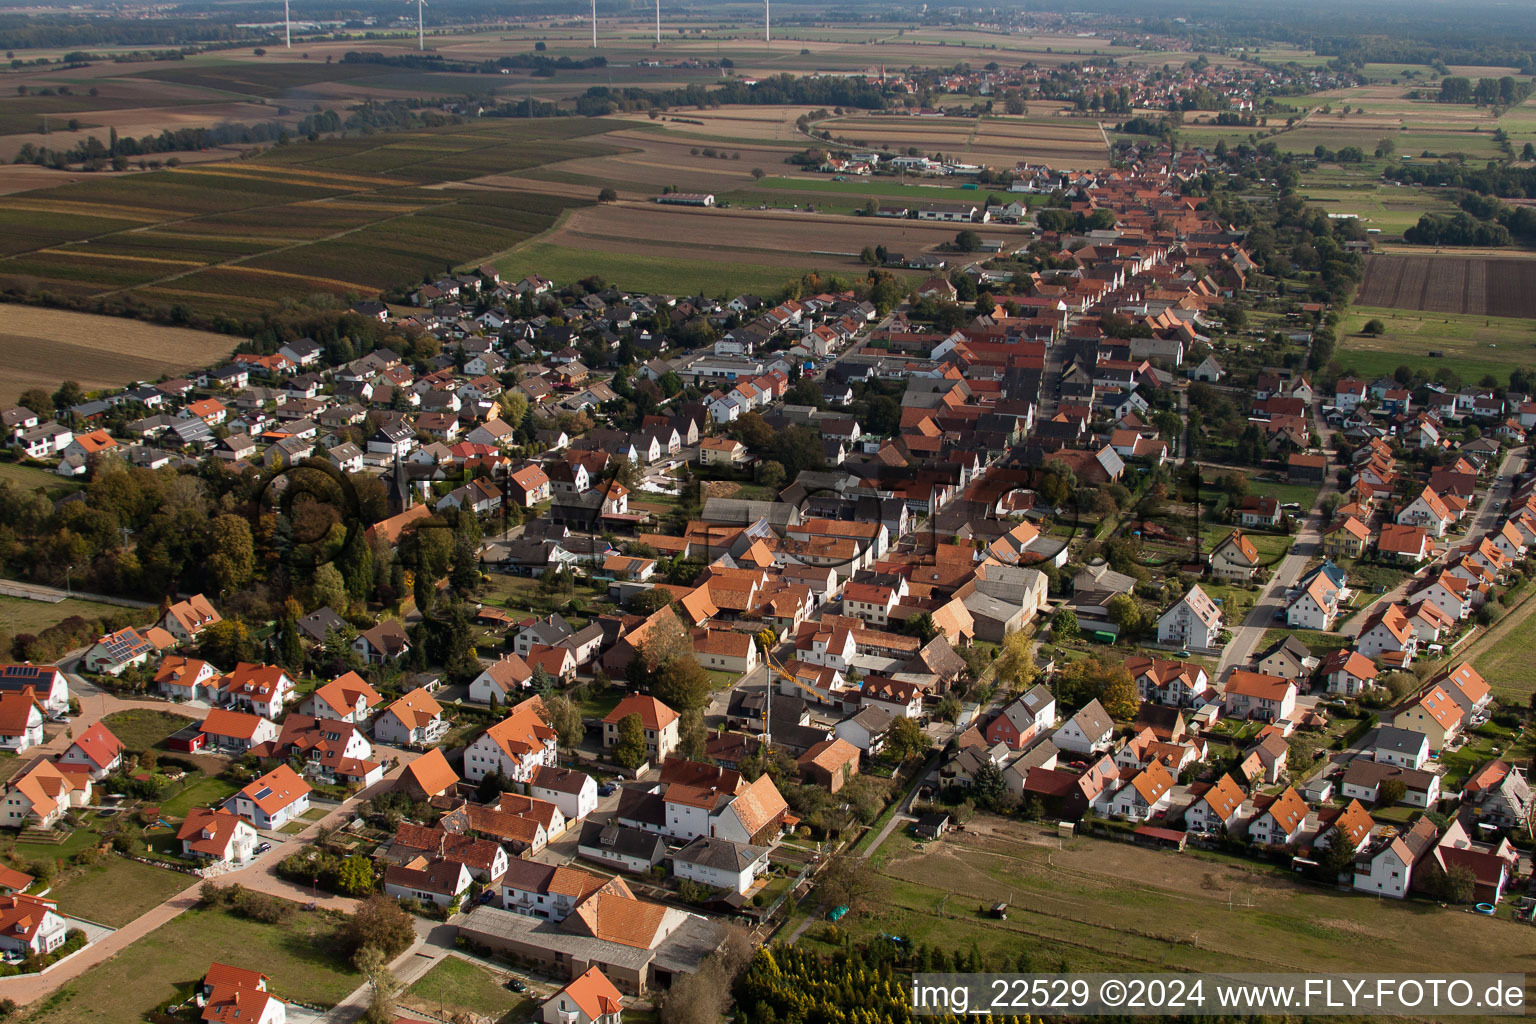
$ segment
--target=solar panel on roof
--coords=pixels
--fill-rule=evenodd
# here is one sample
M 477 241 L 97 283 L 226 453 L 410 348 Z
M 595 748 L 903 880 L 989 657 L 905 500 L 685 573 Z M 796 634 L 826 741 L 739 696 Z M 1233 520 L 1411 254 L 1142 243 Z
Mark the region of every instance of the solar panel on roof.
M 254 794 L 254 799 L 259 801 L 263 800 L 272 795 L 272 790 L 268 787 L 264 786 Z

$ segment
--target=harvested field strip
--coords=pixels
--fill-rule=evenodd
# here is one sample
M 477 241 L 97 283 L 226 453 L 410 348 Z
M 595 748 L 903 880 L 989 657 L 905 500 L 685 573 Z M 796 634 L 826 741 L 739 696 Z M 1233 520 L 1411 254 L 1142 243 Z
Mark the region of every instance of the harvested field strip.
M 406 187 L 413 183 L 406 180 L 383 177 L 327 172 L 299 167 L 269 166 L 254 164 L 239 168 L 225 163 L 219 166 L 219 173 L 230 176 L 259 177 L 271 180 L 293 180 L 302 183 L 309 181 L 319 184 L 368 188 Z M 212 167 L 194 167 L 184 168 L 186 172 L 213 171 Z
M 113 259 L 130 260 L 136 263 L 160 264 L 176 266 L 200 266 L 206 261 L 174 259 L 159 257 L 150 257 L 104 251 L 95 251 L 78 246 L 66 249 L 59 248 L 39 250 L 39 255 L 55 255 L 86 259 Z
M 6 200 L 6 212 L 17 213 L 22 212 L 48 214 L 88 216 L 98 218 L 108 216 L 99 205 L 90 202 L 42 201 L 29 200 L 22 195 Z M 165 218 L 162 211 L 146 208 L 136 208 L 113 205 L 110 214 L 110 218 L 128 221 L 156 222 Z

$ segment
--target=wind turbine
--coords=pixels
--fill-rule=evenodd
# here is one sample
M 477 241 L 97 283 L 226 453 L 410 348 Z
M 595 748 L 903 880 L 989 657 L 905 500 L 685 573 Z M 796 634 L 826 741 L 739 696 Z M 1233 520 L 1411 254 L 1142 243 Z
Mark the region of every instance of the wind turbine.
M 291 49 L 291 19 L 289 5 L 289 0 L 284 0 L 285 20 L 285 47 Z
M 426 0 L 416 0 L 418 11 L 418 41 L 419 49 L 424 51 L 423 7 L 428 6 Z M 410 0 L 405 0 L 408 4 Z
M 597 50 L 598 46 L 596 4 L 596 0 L 591 0 L 591 17 L 592 39 L 592 48 Z
M 660 0 L 656 0 L 655 7 L 655 37 L 658 44 L 661 42 L 661 29 L 660 6 Z
M 770 16 L 770 8 L 771 0 L 764 0 L 765 6 L 765 20 L 764 24 L 765 38 L 765 44 L 771 45 Z

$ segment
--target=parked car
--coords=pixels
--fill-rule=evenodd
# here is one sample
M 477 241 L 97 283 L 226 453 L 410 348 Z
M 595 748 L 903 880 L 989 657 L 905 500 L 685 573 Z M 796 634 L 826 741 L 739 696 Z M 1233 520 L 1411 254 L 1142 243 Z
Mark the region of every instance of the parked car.
M 255 851 L 257 855 L 264 854 L 272 849 L 272 843 L 264 841 L 257 846 Z
M 616 784 L 610 782 L 604 784 L 598 788 L 598 795 L 601 797 L 611 796 L 618 788 Z
M 520 979 L 515 977 L 510 977 L 504 985 L 508 990 L 519 993 L 527 991 L 527 984 Z

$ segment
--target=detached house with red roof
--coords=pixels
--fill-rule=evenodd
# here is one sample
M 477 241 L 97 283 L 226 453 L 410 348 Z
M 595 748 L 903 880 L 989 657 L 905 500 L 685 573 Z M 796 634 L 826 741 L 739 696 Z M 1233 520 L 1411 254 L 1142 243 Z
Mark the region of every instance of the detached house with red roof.
M 84 772 L 62 770 L 54 763 L 39 756 L 6 782 L 0 808 L 0 825 L 17 828 L 34 827 L 51 829 L 69 810 L 88 804 L 93 787 L 89 775 Z
M 1342 648 L 1331 653 L 1324 661 L 1320 669 L 1329 693 L 1347 696 L 1359 696 L 1375 684 L 1379 671 L 1371 660 L 1356 650 L 1349 648 Z
M 1215 832 L 1233 827 L 1239 819 L 1246 797 L 1246 790 L 1229 774 L 1223 774 L 1217 781 L 1196 794 L 1185 813 L 1185 826 L 1191 832 Z
M 631 714 L 639 715 L 644 731 L 651 763 L 663 762 L 678 746 L 680 739 L 680 717 L 676 711 L 653 697 L 637 694 L 629 694 L 603 719 L 603 742 L 605 748 L 610 748 L 619 740 L 619 724 Z
M 155 646 L 134 628 L 126 627 L 113 633 L 103 636 L 85 652 L 82 663 L 86 671 L 118 676 L 130 666 L 143 664 L 156 653 Z
M 196 1004 L 202 1007 L 201 1020 L 215 1024 L 286 1024 L 286 1003 L 267 991 L 268 977 L 255 971 L 212 962 L 196 995 Z
M 1426 486 L 1418 495 L 1398 510 L 1395 520 L 1398 524 L 1421 527 L 1435 537 L 1442 537 L 1455 521 L 1455 517 L 1435 491 Z
M 11 692 L 30 687 L 36 700 L 40 702 L 48 713 L 67 710 L 69 703 L 68 683 L 64 674 L 54 665 L 37 665 L 23 663 L 0 666 L 0 692 Z
M 309 809 L 309 798 L 312 788 L 288 764 L 283 764 L 256 779 L 226 801 L 224 808 L 253 823 L 259 829 L 275 830 L 300 817 Z
M 1377 539 L 1377 550 L 1382 558 L 1412 564 L 1425 560 L 1433 551 L 1433 545 L 1426 530 L 1421 527 L 1394 523 L 1383 525 Z
M 1394 712 L 1390 721 L 1394 727 L 1422 733 L 1427 737 L 1432 755 L 1442 750 L 1460 734 L 1465 724 L 1466 717 L 1461 706 L 1442 685 L 1434 684 Z
M 419 688 L 406 694 L 389 705 L 379 714 L 374 724 L 374 736 L 377 741 L 388 744 L 425 747 L 434 744 L 446 734 L 450 726 L 442 717 L 442 707 L 425 688 Z
M 18 893 L 0 896 L 0 950 L 23 955 L 35 954 L 44 955 L 54 952 L 66 942 L 68 930 L 66 920 L 58 914 L 56 901 Z
M 1408 668 L 1417 654 L 1418 638 L 1403 606 L 1395 603 L 1377 607 L 1365 622 L 1357 639 L 1356 648 L 1362 655 L 1373 659 L 1379 657 L 1397 667 Z
M 33 692 L 29 686 L 19 691 L 0 691 L 0 748 L 20 753 L 43 742 L 43 716 Z
M 281 667 L 250 663 L 239 663 L 233 671 L 226 675 L 222 683 L 222 703 L 238 709 L 251 711 L 271 719 L 276 719 L 295 692 L 295 683 Z
M 551 498 L 551 483 L 549 477 L 539 465 L 532 463 L 508 474 L 505 488 L 508 499 L 524 507 L 531 507 Z
M 622 1009 L 620 992 L 597 966 L 592 966 L 543 1004 L 540 1015 L 544 1024 L 621 1024 Z
M 1288 718 L 1294 709 L 1297 692 L 1294 682 L 1280 677 L 1242 670 L 1234 670 L 1228 678 L 1224 692 L 1225 712 L 1232 717 L 1274 721 Z
M 383 699 L 372 686 L 356 673 L 350 671 L 319 687 L 298 707 L 302 713 L 318 719 L 325 719 L 357 724 L 363 723 L 369 716 L 373 708 L 382 703 Z
M 542 700 L 535 696 L 526 699 L 511 709 L 506 718 L 493 725 L 464 750 L 464 777 L 472 783 L 499 772 L 512 782 L 529 783 L 540 766 L 556 766 L 557 732 L 545 721 Z
M 154 678 L 154 685 L 161 694 L 173 700 L 188 701 L 202 700 L 211 704 L 218 701 L 221 689 L 222 675 L 214 666 L 204 660 L 174 655 L 169 655 L 162 659 Z
M 1250 841 L 1261 845 L 1286 846 L 1299 840 L 1304 830 L 1310 809 L 1293 787 L 1287 786 L 1279 795 L 1256 798 L 1255 803 L 1256 814 L 1248 823 L 1248 837 Z
M 203 594 L 198 594 L 170 605 L 157 624 L 168 632 L 179 643 L 191 642 L 207 627 L 222 621 L 222 617 Z
M 258 834 L 250 822 L 229 810 L 222 808 L 192 808 L 177 832 L 177 839 L 181 843 L 183 856 L 196 860 L 207 866 L 228 866 L 242 864 L 252 859 L 259 841 Z
M 1251 581 L 1257 573 L 1260 562 L 1258 552 L 1241 530 L 1235 530 L 1213 548 L 1209 557 L 1210 570 L 1215 577 L 1226 580 Z
M 269 719 L 257 715 L 220 708 L 209 709 L 200 729 L 210 747 L 223 752 L 244 753 L 261 744 L 277 740 L 280 728 Z
M 121 766 L 125 748 L 122 742 L 98 721 L 83 732 L 58 759 L 61 764 L 83 766 L 93 781 L 101 780 Z

